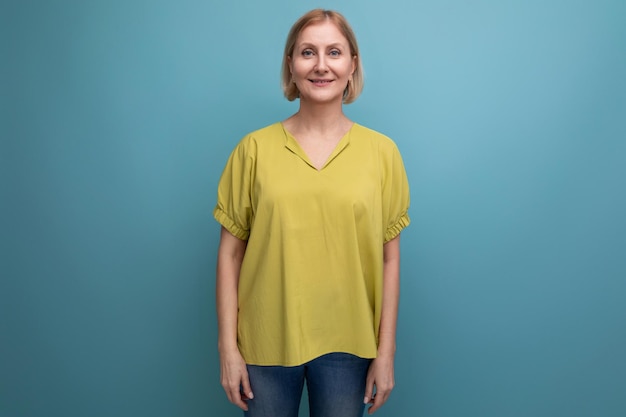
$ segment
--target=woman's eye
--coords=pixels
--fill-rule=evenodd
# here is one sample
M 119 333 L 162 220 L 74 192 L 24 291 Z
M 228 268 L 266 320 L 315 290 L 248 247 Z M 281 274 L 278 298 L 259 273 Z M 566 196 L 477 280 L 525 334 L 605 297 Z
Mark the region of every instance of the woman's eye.
M 335 57 L 341 55 L 341 52 L 338 50 L 331 50 L 330 53 L 330 55 Z
M 309 57 L 313 55 L 313 51 L 309 49 L 305 49 L 307 50 L 302 51 L 302 56 L 307 57 Z

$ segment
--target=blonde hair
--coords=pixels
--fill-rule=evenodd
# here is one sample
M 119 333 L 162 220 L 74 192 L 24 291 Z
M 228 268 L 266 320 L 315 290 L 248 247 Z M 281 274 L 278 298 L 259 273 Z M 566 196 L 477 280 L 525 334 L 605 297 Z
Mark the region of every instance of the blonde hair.
M 356 58 L 356 67 L 351 79 L 344 92 L 343 101 L 346 104 L 352 103 L 360 94 L 363 88 L 363 74 L 361 61 L 356 37 L 352 29 L 343 15 L 335 11 L 320 9 L 315 9 L 302 16 L 291 28 L 286 41 L 282 65 L 281 78 L 282 88 L 285 96 L 290 102 L 301 96 L 297 86 L 293 83 L 288 59 L 292 58 L 296 42 L 298 37 L 305 28 L 312 24 L 328 21 L 334 23 L 349 43 L 351 56 Z

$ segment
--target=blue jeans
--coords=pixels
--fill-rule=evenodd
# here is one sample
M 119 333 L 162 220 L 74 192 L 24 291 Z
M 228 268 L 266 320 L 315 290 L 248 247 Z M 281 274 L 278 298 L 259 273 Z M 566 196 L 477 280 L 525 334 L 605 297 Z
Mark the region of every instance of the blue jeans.
M 309 400 L 310 417 L 359 417 L 363 416 L 366 378 L 371 359 L 365 359 L 346 353 L 329 353 L 302 365 L 293 367 L 248 365 L 248 372 L 254 399 L 247 401 L 249 410 L 243 413 L 245 417 L 297 417 L 305 380 L 306 381 Z

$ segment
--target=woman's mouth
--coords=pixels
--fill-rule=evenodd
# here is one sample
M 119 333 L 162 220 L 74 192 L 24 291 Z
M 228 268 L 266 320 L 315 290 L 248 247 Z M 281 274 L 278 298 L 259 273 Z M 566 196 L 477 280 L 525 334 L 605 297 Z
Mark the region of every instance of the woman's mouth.
M 314 79 L 313 79 L 311 80 L 310 80 L 314 85 L 322 87 L 331 84 L 333 80 Z

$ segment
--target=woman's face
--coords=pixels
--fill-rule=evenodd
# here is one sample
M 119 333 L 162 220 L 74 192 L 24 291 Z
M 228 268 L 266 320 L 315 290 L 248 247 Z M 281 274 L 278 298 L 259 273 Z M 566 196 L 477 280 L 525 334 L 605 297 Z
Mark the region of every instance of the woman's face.
M 300 100 L 321 104 L 331 102 L 341 101 L 349 79 L 356 68 L 356 58 L 351 55 L 348 41 L 332 22 L 327 21 L 310 25 L 303 30 L 297 38 L 293 54 L 289 61 L 292 77 L 300 93 Z

